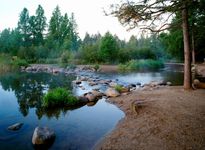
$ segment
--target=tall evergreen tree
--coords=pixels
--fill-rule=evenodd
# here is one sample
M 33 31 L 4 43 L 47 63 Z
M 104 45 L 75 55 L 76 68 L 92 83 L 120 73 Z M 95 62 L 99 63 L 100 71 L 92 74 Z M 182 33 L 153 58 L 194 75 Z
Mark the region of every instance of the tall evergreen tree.
M 31 45 L 30 40 L 30 36 L 31 36 L 30 32 L 29 19 L 29 10 L 28 12 L 27 8 L 24 8 L 20 14 L 20 17 L 18 23 L 18 28 L 17 28 L 19 31 L 21 35 L 22 42 L 22 46 L 26 46 L 27 47 Z
M 53 12 L 52 15 L 52 16 L 49 23 L 48 33 L 48 37 L 51 41 L 49 42 L 53 42 L 49 44 L 53 44 L 51 45 L 55 46 L 53 45 L 58 46 L 60 45 L 60 40 L 61 38 L 60 33 L 61 23 L 63 19 L 63 16 L 62 18 L 59 6 L 56 6 L 56 7 Z
M 35 22 L 35 30 L 36 34 L 35 36 L 36 40 L 36 44 L 39 45 L 39 44 L 43 44 L 44 40 L 43 33 L 46 29 L 47 24 L 46 22 L 46 18 L 45 16 L 43 7 L 40 5 L 38 5 L 38 7 L 36 11 Z

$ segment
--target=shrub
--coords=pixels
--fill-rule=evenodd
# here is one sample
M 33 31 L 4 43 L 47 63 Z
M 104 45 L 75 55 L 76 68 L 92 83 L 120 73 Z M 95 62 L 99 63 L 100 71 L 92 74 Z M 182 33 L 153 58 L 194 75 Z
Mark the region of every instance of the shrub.
M 52 90 L 50 90 L 45 96 L 44 94 L 43 101 L 43 106 L 46 107 L 50 107 L 67 106 L 73 106 L 77 104 L 78 104 L 79 100 L 78 102 L 77 98 L 72 95 L 71 91 L 68 90 L 64 88 L 57 88 Z
M 143 60 L 144 59 L 140 60 L 132 60 L 124 64 L 122 64 L 118 65 L 118 69 L 121 71 L 142 71 L 153 70 L 151 71 L 157 70 L 163 67 L 164 66 L 163 62 L 155 60 L 150 60 L 152 59 Z
M 24 59 L 17 58 L 13 60 L 12 63 L 14 66 L 19 67 L 23 66 L 28 67 L 29 66 L 28 62 Z
M 61 58 L 61 63 L 68 63 L 70 58 L 71 58 L 71 54 L 67 51 L 66 51 L 62 53 Z
M 95 71 L 98 71 L 100 68 L 101 67 L 97 64 L 96 63 L 93 67 Z
M 123 89 L 123 86 L 119 85 L 117 85 L 113 88 L 116 88 L 114 89 L 120 93 Z

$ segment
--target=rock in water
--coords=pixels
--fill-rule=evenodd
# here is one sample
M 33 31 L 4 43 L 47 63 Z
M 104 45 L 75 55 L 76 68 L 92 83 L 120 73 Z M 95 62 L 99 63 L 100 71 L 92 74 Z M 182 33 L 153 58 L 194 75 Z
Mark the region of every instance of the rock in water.
M 7 129 L 9 130 L 13 130 L 14 131 L 18 130 L 22 127 L 23 123 L 18 123 L 14 124 L 8 127 Z
M 41 146 L 45 147 L 44 146 L 48 147 L 52 145 L 55 139 L 55 134 L 53 130 L 47 127 L 36 127 L 34 131 L 32 139 L 32 143 L 36 146 Z
M 116 97 L 120 95 L 120 93 L 114 89 L 110 88 L 108 88 L 105 92 L 106 96 L 111 97 Z

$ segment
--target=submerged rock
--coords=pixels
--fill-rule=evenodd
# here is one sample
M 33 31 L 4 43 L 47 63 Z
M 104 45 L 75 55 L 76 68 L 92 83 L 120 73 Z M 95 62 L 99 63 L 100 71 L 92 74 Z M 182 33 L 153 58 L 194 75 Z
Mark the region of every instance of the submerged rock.
M 109 97 L 116 97 L 120 95 L 120 93 L 116 90 L 112 88 L 108 88 L 105 92 L 106 96 Z
M 55 134 L 53 130 L 47 127 L 36 127 L 33 134 L 32 141 L 33 145 L 38 146 L 48 146 L 52 145 L 55 139 Z
M 23 125 L 23 123 L 18 123 L 14 124 L 10 126 L 6 129 L 11 130 L 15 131 L 20 129 Z

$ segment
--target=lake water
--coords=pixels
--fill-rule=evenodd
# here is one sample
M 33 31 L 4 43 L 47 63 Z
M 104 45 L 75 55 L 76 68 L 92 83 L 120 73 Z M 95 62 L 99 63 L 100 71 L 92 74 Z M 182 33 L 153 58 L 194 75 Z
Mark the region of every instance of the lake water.
M 43 110 L 41 107 L 41 99 L 48 89 L 58 87 L 65 87 L 76 92 L 73 93 L 80 95 L 83 92 L 77 89 L 73 90 L 71 82 L 77 77 L 73 76 L 54 75 L 43 73 L 10 73 L 12 74 L 0 75 L 0 145 L 0 149 L 14 150 L 34 149 L 31 142 L 33 132 L 36 126 L 47 126 L 54 130 L 56 134 L 56 138 L 54 143 L 49 149 L 74 149 L 72 150 L 81 149 L 85 150 L 88 149 L 92 149 L 97 142 L 113 129 L 119 120 L 124 117 L 124 113 L 115 106 L 106 102 L 104 99 L 100 100 L 93 106 L 85 106 L 71 110 L 67 108 L 47 110 Z M 113 79 L 113 80 L 117 79 L 125 83 L 136 83 L 134 82 L 146 83 L 153 80 L 163 80 L 170 81 L 174 84 L 181 84 L 183 80 L 183 73 L 164 71 L 160 72 L 154 73 L 139 73 L 117 74 L 91 74 L 102 78 Z M 7 130 L 7 127 L 18 122 L 25 123 L 19 131 L 11 131 Z

